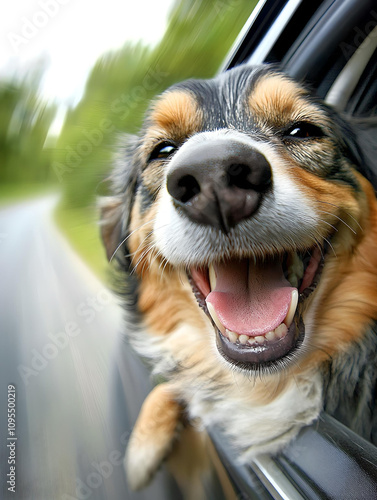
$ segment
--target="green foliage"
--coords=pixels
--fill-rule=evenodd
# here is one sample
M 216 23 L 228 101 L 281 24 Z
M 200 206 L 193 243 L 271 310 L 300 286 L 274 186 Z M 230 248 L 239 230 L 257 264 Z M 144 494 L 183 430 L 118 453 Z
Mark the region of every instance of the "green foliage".
M 122 50 L 108 54 L 100 58 L 89 76 L 84 96 L 75 109 L 71 110 L 67 117 L 56 148 L 52 168 L 58 180 L 62 183 L 65 195 L 63 205 L 69 207 L 84 207 L 91 203 L 98 192 L 98 186 L 105 177 L 110 165 L 114 143 L 117 139 L 117 131 L 125 130 L 132 131 L 138 106 L 147 102 L 144 94 L 141 100 L 137 93 L 148 71 L 150 56 L 150 50 L 140 45 L 134 46 L 127 44 Z M 147 99 L 154 94 L 149 93 Z
M 170 15 L 167 31 L 161 41 L 153 50 L 140 44 L 134 46 L 127 44 L 119 51 L 109 53 L 100 58 L 89 76 L 83 98 L 74 109 L 69 112 L 59 139 L 52 166 L 57 179 L 62 183 L 64 190 L 63 207 L 84 207 L 92 203 L 100 188 L 101 181 L 105 178 L 111 166 L 112 152 L 119 132 L 135 133 L 139 129 L 148 104 L 153 97 L 174 83 L 189 78 L 208 78 L 215 74 L 239 32 L 256 3 L 256 0 L 177 0 Z
M 214 75 L 255 4 L 257 0 L 177 0 L 170 14 L 166 33 L 158 45 L 152 49 L 141 44 L 133 45 L 127 43 L 121 50 L 108 53 L 100 58 L 89 75 L 84 95 L 75 108 L 69 110 L 64 126 L 56 145 L 46 139 L 56 112 L 55 106 L 44 102 L 39 96 L 38 91 L 44 68 L 40 64 L 21 81 L 0 82 L 0 183 L 58 183 L 63 188 L 64 198 L 63 205 L 67 207 L 87 207 L 93 202 L 102 181 L 109 171 L 113 149 L 119 132 L 135 133 L 139 128 L 150 100 L 175 82 L 191 77 L 206 78 Z
M 188 78 L 209 78 L 214 76 L 231 46 L 255 5 L 257 1 L 233 0 L 182 0 L 177 2 L 171 14 L 166 34 L 154 52 L 154 56 L 160 68 L 169 74 L 169 84 Z
M 59 210 L 55 212 L 55 220 L 58 226 L 68 237 L 73 249 L 80 255 L 83 260 L 95 273 L 103 282 L 108 282 L 110 278 L 108 264 L 104 248 L 100 240 L 100 233 L 98 229 L 98 212 L 91 207 L 85 207 L 83 208 L 67 208 L 63 210 Z
M 46 104 L 38 95 L 38 90 L 40 75 L 34 73 L 21 81 L 0 82 L 0 107 L 1 111 L 0 128 L 0 180 L 1 184 L 10 183 L 43 183 L 52 181 L 51 168 L 52 150 L 44 147 L 49 129 L 56 111 L 54 106 Z

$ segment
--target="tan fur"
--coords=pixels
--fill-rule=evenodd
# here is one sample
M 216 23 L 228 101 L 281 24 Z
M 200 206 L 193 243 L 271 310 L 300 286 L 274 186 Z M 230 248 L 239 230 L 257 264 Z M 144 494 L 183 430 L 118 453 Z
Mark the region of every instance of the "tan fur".
M 159 467 L 161 463 L 171 451 L 179 430 L 183 415 L 183 411 L 181 405 L 175 400 L 174 395 L 167 384 L 160 384 L 154 388 L 145 401 L 142 407 L 137 421 L 132 433 L 127 450 L 126 461 L 129 485 L 135 490 L 144 486 L 154 474 Z
M 180 488 L 184 493 L 185 500 L 205 500 L 205 491 L 202 483 L 208 478 L 212 468 L 209 452 L 209 446 L 210 440 L 206 433 L 196 431 L 190 424 L 181 431 L 179 442 L 176 443 L 168 460 L 167 464 L 170 471 L 176 480 Z
M 347 185 L 339 183 L 330 183 L 325 178 L 321 178 L 314 174 L 301 168 L 297 165 L 292 169 L 291 176 L 305 195 L 306 199 L 311 201 L 313 208 L 318 214 L 318 219 L 323 222 L 319 224 L 318 229 L 319 233 L 324 237 L 335 232 L 333 245 L 342 238 L 340 247 L 342 251 L 347 250 L 357 244 L 361 234 L 360 222 L 364 208 L 363 200 L 359 200 L 355 198 L 355 194 L 351 187 Z M 345 239 L 349 240 L 347 243 Z
M 224 496 L 226 500 L 240 500 L 239 495 L 236 495 L 230 478 L 229 477 L 224 464 L 222 463 L 212 442 L 210 439 L 207 439 L 206 446 L 211 459 L 212 464 L 215 469 L 221 485 Z
M 279 127 L 296 121 L 307 120 L 318 122 L 326 121 L 324 115 L 316 108 L 307 102 L 305 98 L 308 94 L 300 86 L 290 80 L 285 78 L 280 75 L 266 75 L 259 80 L 251 92 L 248 101 L 253 117 L 261 127 L 265 126 L 269 127 L 274 126 Z
M 154 332 L 164 334 L 169 333 L 179 326 L 179 324 L 185 322 L 187 316 L 193 317 L 195 326 L 200 327 L 204 326 L 200 316 L 196 310 L 197 306 L 193 302 L 189 291 L 182 288 L 181 282 L 177 274 L 173 272 L 169 275 L 169 271 L 166 271 L 165 279 L 161 279 L 157 276 L 149 276 L 140 288 L 140 298 L 139 305 L 142 312 L 146 314 L 147 324 Z
M 166 135 L 176 139 L 185 138 L 191 135 L 200 129 L 202 121 L 202 115 L 194 98 L 185 91 L 168 91 L 160 97 L 155 104 L 150 118 L 155 127 L 152 127 L 152 133 L 159 129 L 163 129 Z
M 211 440 L 205 432 L 199 432 L 189 425 L 183 429 L 183 430 L 167 462 L 168 467 L 184 494 L 185 500 L 206 500 L 205 490 L 203 486 L 203 482 L 210 480 L 210 473 L 214 470 L 220 482 L 226 500 L 238 500 L 226 471 L 220 460 Z
M 192 295 L 191 288 L 187 282 L 187 278 L 175 270 L 160 257 L 156 253 L 153 249 L 146 251 L 151 244 L 151 230 L 153 225 L 155 206 L 141 219 L 139 214 L 138 205 L 135 203 L 131 228 L 132 234 L 129 240 L 129 245 L 132 256 L 132 260 L 136 268 L 135 272 L 142 276 L 139 293 L 139 307 L 145 318 L 150 331 L 159 334 L 166 334 L 172 331 L 185 321 L 186 314 L 194 319 L 194 327 L 203 328 L 203 320 L 198 311 L 197 305 Z M 146 224 L 149 219 L 150 223 Z
M 308 359 L 303 361 L 313 365 L 318 365 L 327 360 L 336 353 L 346 350 L 351 342 L 360 340 L 371 321 L 377 319 L 377 253 L 376 249 L 377 235 L 377 204 L 372 186 L 358 173 L 359 181 L 363 188 L 363 195 L 359 202 L 360 220 L 360 227 L 354 241 L 358 245 L 350 249 L 348 240 L 350 232 L 348 231 L 345 238 L 340 238 L 333 247 L 337 255 L 332 257 L 326 273 L 322 278 L 321 289 L 321 298 L 316 319 L 317 327 L 317 333 L 313 339 L 313 350 Z
M 142 276 L 146 273 L 150 274 L 154 269 L 157 274 L 159 267 L 162 263 L 162 259 L 158 258 L 154 259 L 156 253 L 153 248 L 152 243 L 152 238 L 153 224 L 157 207 L 154 204 L 148 212 L 141 215 L 139 200 L 135 200 L 131 215 L 130 234 L 128 242 L 129 247 L 135 272 Z

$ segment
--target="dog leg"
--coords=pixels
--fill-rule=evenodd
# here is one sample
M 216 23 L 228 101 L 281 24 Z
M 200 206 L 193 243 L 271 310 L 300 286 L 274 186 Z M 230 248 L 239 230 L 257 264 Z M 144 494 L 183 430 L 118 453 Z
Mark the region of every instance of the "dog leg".
M 180 435 L 179 439 L 174 448 L 167 461 L 167 466 L 175 479 L 182 493 L 184 500 L 205 500 L 209 491 L 213 491 L 213 486 L 219 481 L 225 500 L 236 500 L 236 496 L 231 484 L 214 447 L 209 437 L 205 431 L 199 430 L 189 424 L 185 426 Z
M 180 430 L 183 413 L 182 407 L 174 398 L 174 394 L 168 384 L 160 384 L 153 389 L 144 402 L 129 441 L 125 458 L 125 465 L 129 486 L 134 490 L 138 490 L 146 486 L 151 480 L 164 460 L 170 453 Z

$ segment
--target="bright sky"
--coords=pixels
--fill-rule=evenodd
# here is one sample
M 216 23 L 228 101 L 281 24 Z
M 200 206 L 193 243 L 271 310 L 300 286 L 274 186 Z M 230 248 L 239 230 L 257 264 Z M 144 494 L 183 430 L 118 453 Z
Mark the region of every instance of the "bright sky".
M 0 76 L 31 67 L 42 56 L 46 57 L 49 63 L 42 89 L 45 97 L 67 105 L 76 103 L 82 94 L 88 72 L 100 55 L 107 50 L 121 47 L 128 40 L 137 41 L 141 39 L 147 44 L 155 44 L 162 36 L 166 27 L 168 14 L 175 0 L 17 0 L 0 2 Z

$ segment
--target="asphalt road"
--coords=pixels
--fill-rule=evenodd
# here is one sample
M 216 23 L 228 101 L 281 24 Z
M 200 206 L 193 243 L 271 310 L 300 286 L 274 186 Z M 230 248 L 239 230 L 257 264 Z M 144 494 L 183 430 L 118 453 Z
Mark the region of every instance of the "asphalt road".
M 122 463 L 124 447 L 141 404 L 150 387 L 144 367 L 132 354 L 122 339 L 122 310 L 116 298 L 93 275 L 76 255 L 54 225 L 51 214 L 58 198 L 51 196 L 0 209 L 0 449 L 1 499 L 56 500 L 89 499 L 102 500 L 149 499 L 158 500 L 179 499 L 180 495 L 166 475 L 162 472 L 153 486 L 141 493 L 131 494 L 127 488 Z M 15 480 L 15 493 L 11 492 L 12 480 Z M 8 406 L 11 418 L 8 426 Z M 12 420 L 14 414 L 15 409 L 15 429 Z

